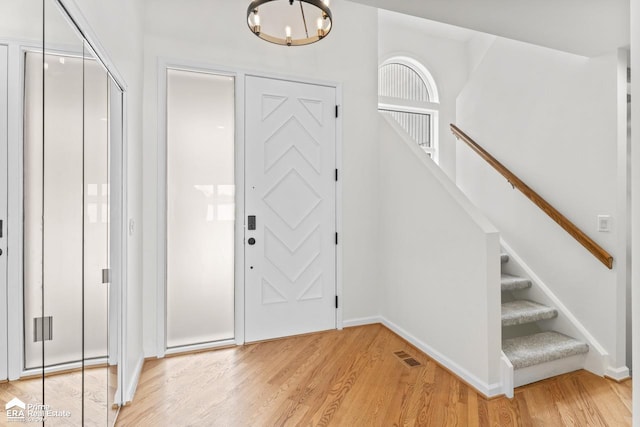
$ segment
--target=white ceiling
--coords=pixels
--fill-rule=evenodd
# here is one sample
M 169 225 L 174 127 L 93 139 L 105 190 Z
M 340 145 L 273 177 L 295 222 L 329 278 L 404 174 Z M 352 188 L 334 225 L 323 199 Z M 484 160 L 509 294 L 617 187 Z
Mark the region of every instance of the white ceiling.
M 470 29 L 587 56 L 596 56 L 629 45 L 630 11 L 629 0 L 348 0 L 379 8 L 403 13 Z

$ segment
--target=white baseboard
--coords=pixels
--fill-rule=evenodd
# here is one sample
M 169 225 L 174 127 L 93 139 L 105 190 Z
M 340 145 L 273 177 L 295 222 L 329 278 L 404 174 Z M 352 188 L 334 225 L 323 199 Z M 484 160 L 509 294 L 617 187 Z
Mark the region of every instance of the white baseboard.
M 357 318 L 353 319 L 343 320 L 342 325 L 345 328 L 379 323 L 383 323 L 381 316 L 371 316 L 369 317 Z
M 457 376 L 469 385 L 488 398 L 499 396 L 504 394 L 504 387 L 501 383 L 488 384 L 475 376 L 459 365 L 430 346 L 421 341 L 411 334 L 392 322 L 381 316 L 381 323 L 395 333 L 400 336 L 433 359 L 441 365 Z
M 612 379 L 616 381 L 622 381 L 627 379 L 631 377 L 631 374 L 627 366 L 615 368 L 611 367 L 607 367 L 605 371 L 605 376 Z
M 166 349 L 163 356 L 166 356 L 184 353 L 205 350 L 211 350 L 219 348 L 226 348 L 236 346 L 238 345 L 234 339 L 211 342 L 202 344 L 188 345 Z
M 141 355 L 137 363 L 134 371 L 134 375 L 130 383 L 126 386 L 125 391 L 125 395 L 123 396 L 123 400 L 125 404 L 132 402 L 136 391 L 141 374 L 144 362 L 144 357 Z

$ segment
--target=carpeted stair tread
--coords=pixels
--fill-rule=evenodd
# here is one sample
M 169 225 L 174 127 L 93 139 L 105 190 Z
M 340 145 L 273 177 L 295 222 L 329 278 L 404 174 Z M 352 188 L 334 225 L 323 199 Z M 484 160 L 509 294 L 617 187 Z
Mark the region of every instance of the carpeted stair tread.
M 505 263 L 509 261 L 509 255 L 506 253 L 501 253 L 500 256 L 501 263 Z
M 502 273 L 501 276 L 501 291 L 509 291 L 525 289 L 531 287 L 531 282 L 529 279 L 515 276 Z
M 558 313 L 556 309 L 551 307 L 527 300 L 518 300 L 514 301 L 508 302 L 502 304 L 502 313 L 501 317 L 503 326 L 514 326 L 557 317 Z
M 576 355 L 587 353 L 589 349 L 587 344 L 557 332 L 549 331 L 530 335 L 503 340 L 502 345 L 503 352 L 510 360 L 515 370 Z

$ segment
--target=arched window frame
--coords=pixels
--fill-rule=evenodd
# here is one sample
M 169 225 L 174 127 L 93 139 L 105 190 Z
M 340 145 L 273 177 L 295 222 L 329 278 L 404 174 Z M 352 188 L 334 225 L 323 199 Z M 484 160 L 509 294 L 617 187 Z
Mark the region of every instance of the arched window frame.
M 396 55 L 388 58 L 379 65 L 379 69 L 390 64 L 398 64 L 406 66 L 413 70 L 420 77 L 424 83 L 428 94 L 428 101 L 415 101 L 401 98 L 381 96 L 378 97 L 378 109 L 420 114 L 427 114 L 430 118 L 430 135 L 431 147 L 422 147 L 437 164 L 439 157 L 438 143 L 439 127 L 439 94 L 437 86 L 433 77 L 426 67 L 418 61 L 408 56 L 400 55 Z

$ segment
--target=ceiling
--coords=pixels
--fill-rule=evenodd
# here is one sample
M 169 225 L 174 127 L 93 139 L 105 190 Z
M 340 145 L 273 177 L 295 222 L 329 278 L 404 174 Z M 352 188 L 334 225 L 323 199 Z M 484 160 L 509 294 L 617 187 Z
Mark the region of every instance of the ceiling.
M 597 56 L 629 45 L 630 29 L 630 7 L 629 0 L 348 0 L 350 1 L 416 16 L 457 26 L 538 45 L 586 56 Z

